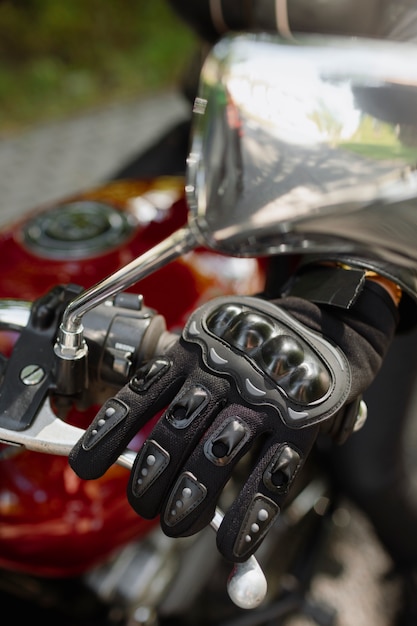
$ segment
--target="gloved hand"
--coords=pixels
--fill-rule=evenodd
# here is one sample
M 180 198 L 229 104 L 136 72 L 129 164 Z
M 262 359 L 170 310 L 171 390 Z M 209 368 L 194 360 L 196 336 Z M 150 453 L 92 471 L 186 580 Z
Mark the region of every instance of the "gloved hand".
M 192 314 L 182 334 L 165 355 L 156 357 L 139 369 L 131 381 L 113 398 L 107 401 L 70 455 L 70 465 L 84 479 L 98 478 L 113 464 L 142 426 L 161 410 L 166 409 L 135 459 L 128 486 L 128 500 L 137 513 L 148 519 L 161 513 L 161 526 L 167 535 L 176 537 L 191 535 L 210 523 L 220 494 L 238 461 L 251 449 L 256 450 L 254 464 L 241 491 L 226 513 L 217 535 L 218 550 L 230 561 L 243 561 L 255 552 L 279 513 L 296 475 L 300 470 L 322 426 L 327 425 L 348 401 L 357 396 L 378 368 L 385 345 L 385 331 L 371 346 L 361 334 L 363 328 L 346 330 L 343 323 L 310 302 L 305 303 L 298 298 L 283 298 L 278 308 L 274 303 L 251 297 L 223 297 L 204 305 Z M 341 348 L 295 318 L 291 310 L 301 319 L 305 314 L 318 329 L 323 324 L 348 344 L 358 335 L 352 354 L 355 369 L 353 381 L 349 360 Z

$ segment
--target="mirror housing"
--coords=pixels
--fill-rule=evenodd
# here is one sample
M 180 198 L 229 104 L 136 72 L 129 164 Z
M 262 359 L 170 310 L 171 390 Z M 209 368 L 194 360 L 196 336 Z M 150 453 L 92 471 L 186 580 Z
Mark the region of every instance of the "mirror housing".
M 381 260 L 405 267 L 415 266 L 417 259 L 417 51 L 417 45 L 366 39 L 299 35 L 294 42 L 273 35 L 247 34 L 226 37 L 214 46 L 203 65 L 198 96 L 194 105 L 191 149 L 187 165 L 186 190 L 190 211 L 189 225 L 198 240 L 213 249 L 232 256 L 264 256 L 287 253 L 340 253 L 372 255 Z
M 70 352 L 76 355 L 83 340 L 82 317 L 86 312 L 147 276 L 172 260 L 202 245 L 226 255 L 238 257 L 260 257 L 283 254 L 349 255 L 372 260 L 371 266 L 379 270 L 385 263 L 395 268 L 395 280 L 417 302 L 417 45 L 358 38 L 300 35 L 292 42 L 267 34 L 245 34 L 225 37 L 214 46 L 203 65 L 198 95 L 194 105 L 191 150 L 187 163 L 186 187 L 189 215 L 185 225 L 112 275 L 81 293 L 66 308 L 55 347 L 56 355 L 66 360 Z

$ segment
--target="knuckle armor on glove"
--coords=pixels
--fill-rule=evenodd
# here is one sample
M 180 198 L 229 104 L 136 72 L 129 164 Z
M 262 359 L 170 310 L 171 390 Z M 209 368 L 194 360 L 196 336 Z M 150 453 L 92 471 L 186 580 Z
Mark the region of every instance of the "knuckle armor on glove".
M 115 397 L 108 400 L 70 455 L 71 466 L 83 478 L 94 478 L 104 473 L 123 451 L 137 432 L 159 411 L 163 413 L 136 457 L 129 480 L 128 495 L 130 504 L 143 517 L 150 518 L 160 514 L 162 528 L 167 535 L 176 537 L 194 534 L 210 523 L 224 486 L 232 476 L 236 465 L 249 451 L 254 455 L 242 488 L 227 511 L 217 534 L 217 545 L 224 558 L 240 562 L 253 554 L 276 519 L 291 487 L 309 452 L 323 423 L 331 419 L 345 403 L 350 391 L 351 379 L 349 363 L 339 348 L 270 302 L 251 297 L 223 297 L 204 305 L 192 314 L 181 336 L 165 355 L 149 361 Z

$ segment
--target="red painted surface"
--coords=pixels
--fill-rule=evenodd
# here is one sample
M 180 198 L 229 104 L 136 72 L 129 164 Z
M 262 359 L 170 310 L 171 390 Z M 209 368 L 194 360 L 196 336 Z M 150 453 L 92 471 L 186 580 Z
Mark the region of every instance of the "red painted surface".
M 71 471 L 66 458 L 25 451 L 5 456 L 6 446 L 0 446 L 3 455 L 0 461 L 0 567 L 43 576 L 71 576 L 80 574 L 110 555 L 115 548 L 145 534 L 157 521 L 147 521 L 137 516 L 129 506 L 125 495 L 128 473 L 126 469 L 114 466 L 100 480 L 82 481 Z M 0 253 L 3 260 L 0 278 L 0 298 L 15 298 L 30 300 L 38 297 L 57 284 L 75 283 L 86 288 L 96 283 L 128 263 L 185 223 L 186 208 L 182 193 L 182 179 L 163 179 L 149 182 L 117 182 L 65 200 L 62 205 L 69 201 L 90 199 L 109 203 L 119 211 L 128 211 L 135 221 L 137 200 L 156 191 L 171 194 L 172 202 L 145 223 L 137 223 L 127 239 L 120 245 L 98 255 L 87 258 L 55 260 L 34 253 L 27 249 L 22 238 L 22 228 L 34 215 L 57 207 L 45 207 L 0 232 Z M 256 261 L 227 258 L 206 250 L 199 250 L 188 254 L 143 280 L 130 290 L 143 294 L 145 303 L 165 315 L 169 329 L 182 326 L 190 312 L 201 303 L 218 295 L 234 293 L 253 293 L 262 286 L 263 270 Z M 95 413 L 92 409 L 84 413 L 73 412 L 71 421 L 86 428 Z M 6 352 L 12 336 L 0 332 L 0 349 Z M 147 435 L 143 431 L 138 438 L 138 443 Z

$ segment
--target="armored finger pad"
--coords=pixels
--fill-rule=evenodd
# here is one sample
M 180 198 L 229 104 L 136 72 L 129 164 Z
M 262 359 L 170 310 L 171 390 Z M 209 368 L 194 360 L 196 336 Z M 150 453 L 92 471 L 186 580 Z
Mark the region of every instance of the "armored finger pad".
M 161 447 L 158 443 L 152 440 L 149 440 L 144 443 L 135 467 L 132 484 L 132 490 L 135 497 L 141 497 L 162 473 L 168 465 L 170 460 L 170 456 L 168 452 Z
M 291 485 L 301 465 L 301 456 L 297 450 L 287 444 L 282 444 L 279 448 L 265 471 L 263 478 L 264 485 L 271 491 L 281 494 L 285 494 Z
M 147 392 L 151 386 L 155 383 L 167 372 L 171 365 L 171 363 L 166 357 L 157 357 L 147 363 L 137 370 L 134 376 L 129 383 L 130 388 L 135 392 L 139 394 L 143 394 Z
M 256 494 L 253 499 L 242 524 L 233 549 L 235 557 L 241 559 L 253 553 L 261 542 L 276 518 L 279 515 L 280 509 L 276 503 L 261 494 Z
M 249 438 L 250 434 L 248 427 L 240 420 L 236 417 L 231 417 L 226 423 L 222 424 L 220 428 L 209 438 L 204 447 L 204 451 L 207 458 L 216 465 L 221 466 L 227 465 L 238 453 Z
M 205 486 L 197 480 L 195 476 L 189 472 L 184 472 L 179 478 L 171 494 L 165 510 L 164 520 L 167 526 L 172 527 L 177 524 L 194 510 L 206 497 L 207 491 Z
M 115 398 L 110 398 L 103 406 L 89 428 L 86 432 L 83 442 L 83 448 L 86 450 L 91 450 L 95 446 L 117 426 L 125 419 L 129 413 L 129 408 L 126 404 Z
M 205 388 L 198 386 L 194 386 L 186 390 L 177 396 L 167 410 L 164 417 L 170 422 L 173 427 L 180 430 L 187 428 L 202 411 L 208 403 L 209 393 Z

